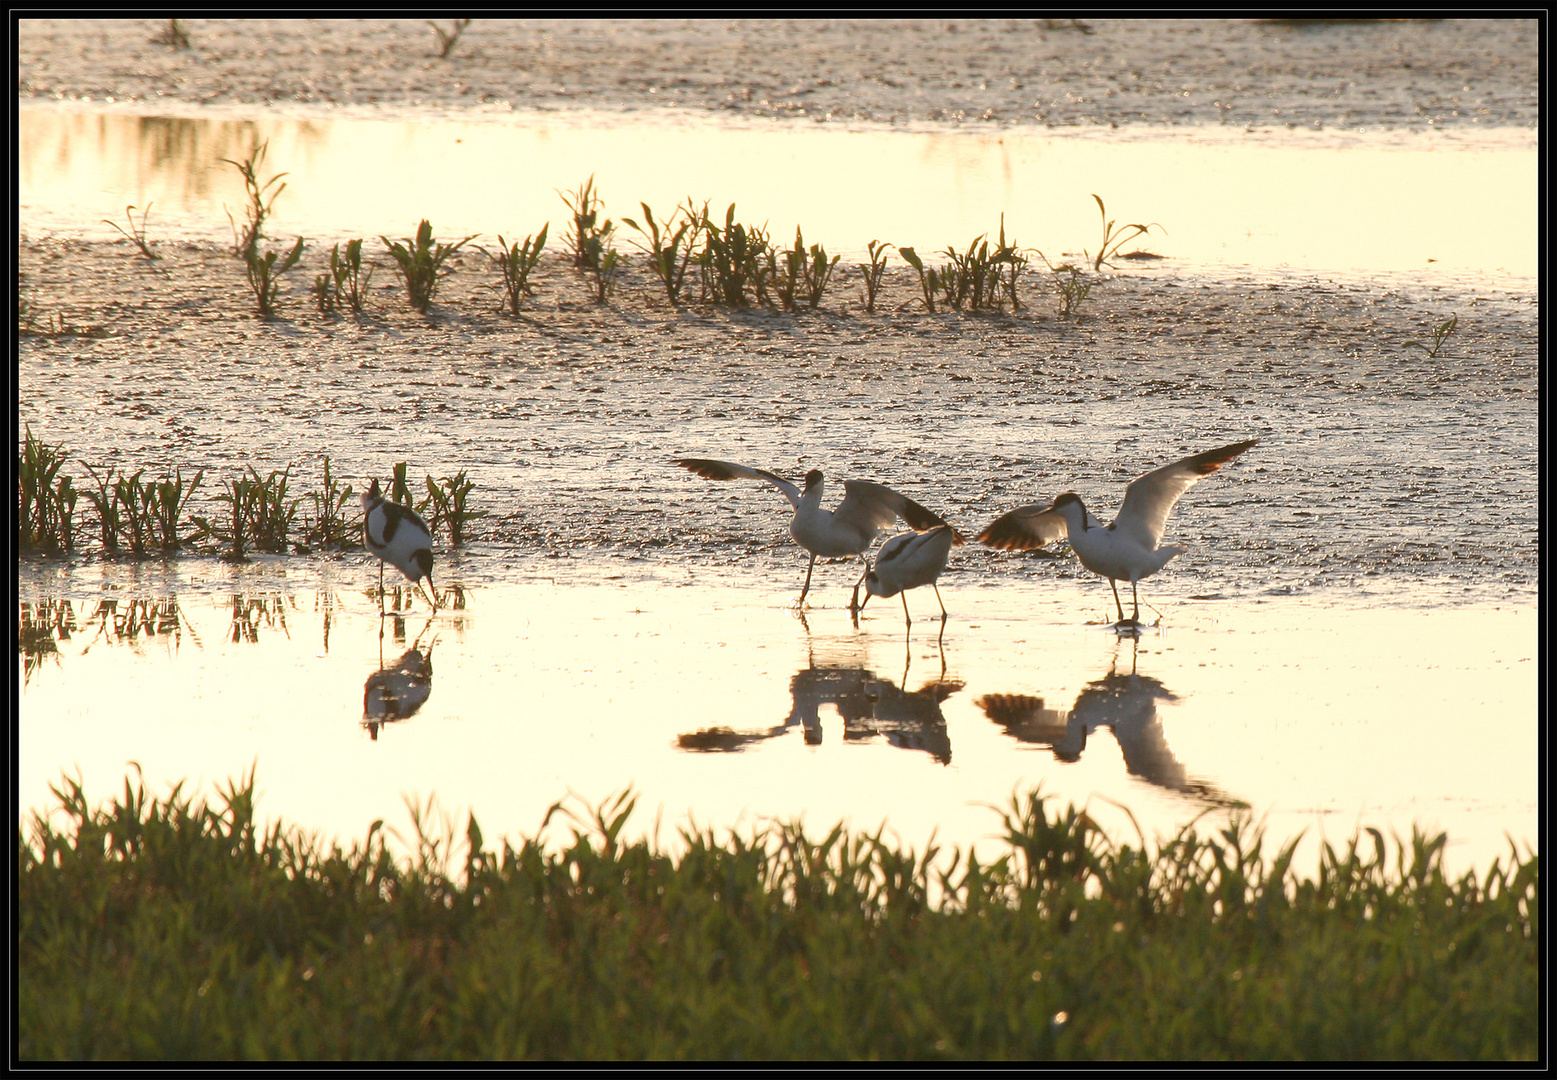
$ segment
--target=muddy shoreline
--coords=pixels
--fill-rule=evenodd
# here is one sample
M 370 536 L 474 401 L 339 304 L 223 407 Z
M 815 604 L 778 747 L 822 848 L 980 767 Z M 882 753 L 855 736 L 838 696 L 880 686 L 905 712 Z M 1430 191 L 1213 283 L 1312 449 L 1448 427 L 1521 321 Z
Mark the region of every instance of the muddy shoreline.
M 26 234 L 17 247 L 21 294 L 35 315 L 91 333 L 26 335 L 20 340 L 18 424 L 96 467 L 210 470 L 209 500 L 223 471 L 293 467 L 298 491 L 315 485 L 324 459 L 357 485 L 406 459 L 414 477 L 469 471 L 486 518 L 467 554 L 518 573 L 527 559 L 738 565 L 790 575 L 796 558 L 772 492 L 700 483 L 666 462 L 680 455 L 724 457 L 792 474 L 809 467 L 889 482 L 972 530 L 1006 509 L 1072 488 L 1110 503 L 1133 475 L 1179 454 L 1256 436 L 1262 445 L 1175 514 L 1175 538 L 1203 550 L 1176 561 L 1172 587 L 1187 595 L 1366 591 L 1408 604 L 1528 596 L 1538 585 L 1539 297 L 1496 286 L 1445 289 L 1408 281 L 1338 282 L 1318 277 L 1205 278 L 1167 267 L 1122 266 L 1069 318 L 1035 279 L 1015 315 L 926 314 L 909 270 L 892 269 L 881 311 L 865 313 L 857 271 L 842 272 L 817 313 L 665 308 L 636 264 L 609 306 L 591 304 L 578 280 L 552 258 L 540 270 L 540 294 L 522 319 L 499 314 L 492 270 L 478 253 L 461 251 L 429 317 L 411 313 L 383 257 L 364 318 L 322 318 L 306 293 L 316 250 L 285 284 L 280 318 L 257 318 L 238 263 L 220 245 L 165 241 L 151 263 L 120 245 Z M 1297 27 L 1236 21 L 1097 21 L 1085 29 L 1032 22 L 476 22 L 448 62 L 431 57 L 425 21 L 189 21 L 191 50 L 156 45 L 157 20 L 25 20 L 19 25 L 19 97 L 162 107 L 372 108 L 431 117 L 508 109 L 685 109 L 788 122 L 1088 125 L 1143 130 L 1182 124 L 1355 127 L 1371 131 L 1532 127 L 1538 118 L 1534 22 L 1452 20 Z M 963 549 L 973 572 L 1053 574 L 1053 564 Z M 1437 359 L 1404 344 L 1453 313 L 1460 329 Z
M 436 114 L 589 108 L 631 111 L 687 110 L 747 118 L 810 122 L 971 126 L 1164 127 L 1213 124 L 1246 129 L 1537 127 L 1539 120 L 1539 23 L 1533 19 L 1320 20 L 1132 19 L 937 19 L 901 20 L 475 20 L 445 59 L 437 57 L 438 39 L 425 20 L 181 20 L 190 40 L 187 50 L 162 45 L 167 20 L 23 19 L 18 26 L 18 94 L 21 99 L 109 102 L 151 106 L 351 107 Z

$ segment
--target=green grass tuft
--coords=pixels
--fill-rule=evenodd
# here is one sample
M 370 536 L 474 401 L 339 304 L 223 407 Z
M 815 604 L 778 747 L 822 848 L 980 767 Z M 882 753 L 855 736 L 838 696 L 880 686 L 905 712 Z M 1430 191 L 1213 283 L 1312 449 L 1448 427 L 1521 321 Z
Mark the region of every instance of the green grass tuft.
M 819 839 L 790 824 L 738 834 L 683 828 L 677 856 L 625 835 L 637 798 L 626 792 L 595 807 L 554 804 L 535 838 L 489 846 L 473 816 L 462 836 L 413 804 L 414 859 L 393 858 L 380 820 L 349 850 L 256 818 L 252 774 L 200 804 L 177 787 L 160 800 L 128 777 L 121 797 L 96 810 L 68 777 L 18 835 L 16 901 L 16 1052 L 22 1061 L 142 1059 L 929 1060 L 1535 1060 L 1542 1044 L 1539 856 L 1529 853 L 1453 880 L 1443 870 L 1444 837 L 1416 836 L 1391 848 L 1376 831 L 1324 852 L 1316 879 L 1291 872 L 1292 844 L 1268 856 L 1261 832 L 1240 818 L 1202 838 L 1191 827 L 1153 849 L 1108 843 L 1083 810 L 1057 810 L 1038 792 L 1015 796 L 1002 814 L 1007 851 L 991 862 L 931 845 L 920 854 L 838 826 Z

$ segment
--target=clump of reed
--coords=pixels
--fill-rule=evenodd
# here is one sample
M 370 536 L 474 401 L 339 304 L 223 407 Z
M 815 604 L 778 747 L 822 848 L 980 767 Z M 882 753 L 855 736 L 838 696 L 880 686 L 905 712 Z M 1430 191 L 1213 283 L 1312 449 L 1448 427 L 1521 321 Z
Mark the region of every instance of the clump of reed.
M 51 446 L 32 435 L 29 425 L 24 425 L 24 442 L 17 459 L 18 506 L 17 541 L 19 549 L 58 553 L 70 551 L 74 545 L 74 515 L 79 493 L 75 490 L 71 477 L 61 472 L 68 455 L 63 444 Z
M 502 276 L 502 286 L 510 313 L 517 317 L 523 300 L 534 294 L 535 290 L 528 280 L 538 263 L 547 238 L 549 227 L 548 222 L 537 234 L 527 235 L 522 242 L 509 242 L 499 233 L 497 252 L 481 249 L 499 270 Z
M 347 242 L 344 251 L 339 243 L 332 246 L 328 271 L 315 276 L 314 291 L 318 308 L 321 313 L 337 313 L 345 306 L 358 316 L 362 313 L 367 291 L 375 268 L 369 265 L 363 273 L 362 248 L 363 240 L 359 238 Z
M 699 267 L 702 301 L 737 310 L 753 304 L 765 304 L 768 298 L 768 268 L 773 249 L 765 228 L 745 225 L 735 220 L 735 204 L 731 203 L 727 209 L 722 227 L 709 218 L 705 205 L 702 218 L 703 247 L 694 260 Z
M 434 240 L 430 222 L 423 218 L 414 238 L 406 238 L 401 242 L 391 241 L 385 236 L 380 237 L 394 259 L 405 284 L 409 303 L 414 310 L 424 314 L 428 311 L 440 279 L 446 272 L 443 268 L 447 259 L 476 236 L 472 235 L 454 243 L 447 243 Z
M 642 226 L 632 218 L 623 218 L 625 223 L 643 235 L 645 240 L 638 245 L 648 258 L 651 269 L 666 291 L 666 298 L 672 307 L 680 306 L 687 272 L 694 260 L 707 209 L 706 203 L 700 211 L 689 197 L 684 206 L 678 206 L 664 223 L 657 222 L 648 204 L 640 202 L 644 220 Z
M 772 290 L 784 311 L 794 311 L 798 302 L 803 302 L 808 309 L 815 309 L 839 259 L 836 254 L 829 259 L 824 247 L 818 244 L 805 245 L 800 227 L 797 226 L 794 244 L 790 249 L 774 252 L 771 248 L 767 254 L 768 264 L 768 277 L 772 283 Z
M 1029 260 L 1006 238 L 1002 214 L 998 239 L 992 248 L 986 234 L 976 237 L 963 252 L 949 246 L 942 253 L 948 260 L 939 267 L 928 267 L 913 247 L 898 247 L 899 253 L 918 273 L 923 301 L 928 312 L 936 313 L 936 296 L 956 311 L 982 312 L 1002 310 L 1007 304 L 1014 311 L 1021 305 L 1018 296 L 1018 279 Z
M 281 277 L 293 268 L 300 260 L 304 246 L 303 238 L 299 237 L 293 247 L 286 251 L 268 250 L 262 253 L 257 247 L 249 251 L 246 260 L 247 278 L 256 301 L 260 315 L 269 316 L 276 314 L 279 289 Z
M 146 470 L 140 469 L 133 474 L 107 466 L 101 478 L 91 466 L 85 466 L 97 489 L 83 492 L 98 516 L 99 532 L 104 552 L 110 554 L 125 552 L 137 558 L 144 557 L 155 550 L 165 554 L 178 550 L 187 540 L 180 533 L 180 524 L 191 497 L 203 479 L 203 469 L 187 482 L 179 470 L 158 480 L 142 480 Z
M 570 213 L 573 228 L 568 241 L 574 266 L 591 286 L 596 303 L 605 304 L 624 266 L 620 254 L 612 245 L 616 225 L 609 219 L 603 217 L 603 204 L 594 186 L 594 178 L 592 174 L 575 192 L 559 193 Z
M 464 542 L 466 526 L 472 521 L 488 515 L 487 511 L 471 509 L 468 504 L 469 495 L 475 486 L 464 469 L 452 477 L 442 477 L 435 481 L 431 474 L 426 477 L 427 496 L 423 503 L 429 528 L 435 534 L 440 526 L 448 526 L 451 546 L 458 547 Z
M 266 553 L 287 553 L 288 536 L 295 525 L 302 497 L 287 500 L 291 467 L 290 463 L 284 470 L 274 470 L 263 480 L 251 465 L 246 474 L 223 478 L 223 489 L 215 498 L 225 509 L 219 517 L 192 516 L 200 537 L 213 541 L 221 548 L 223 558 L 233 561 L 245 561 L 250 550 Z
M 360 525 L 350 520 L 347 511 L 353 500 L 354 492 L 350 485 L 339 483 L 332 474 L 330 458 L 326 455 L 323 459 L 322 486 L 308 495 L 313 511 L 311 516 L 304 514 L 303 545 L 306 549 L 346 549 L 359 545 Z

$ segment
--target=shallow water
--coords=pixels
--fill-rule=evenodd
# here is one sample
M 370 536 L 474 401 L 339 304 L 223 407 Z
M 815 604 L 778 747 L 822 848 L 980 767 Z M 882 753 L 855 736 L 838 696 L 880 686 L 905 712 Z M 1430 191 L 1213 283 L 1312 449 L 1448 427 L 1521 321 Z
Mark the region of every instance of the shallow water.
M 469 120 L 343 117 L 317 108 L 300 117 L 235 111 L 176 116 L 26 104 L 20 111 L 20 203 L 27 228 L 111 239 L 127 205 L 154 205 L 148 235 L 226 238 L 245 201 L 240 178 L 224 158 L 242 160 L 261 141 L 270 143 L 260 176 L 285 173 L 286 191 L 276 200 L 272 234 L 321 240 L 410 235 L 421 218 L 431 219 L 440 238 L 479 234 L 519 239 L 550 222 L 552 247 L 561 248 L 567 212 L 560 197 L 593 176 L 609 217 L 642 219 L 641 201 L 663 219 L 685 199 L 709 200 L 716 218 L 733 201 L 739 221 L 768 224 L 773 240 L 787 245 L 797 225 L 831 252 L 859 259 L 872 239 L 917 247 L 922 256 L 1005 229 L 1013 244 L 1040 248 L 1053 259 L 1100 248 L 1103 223 L 1091 194 L 1103 197 L 1110 221 L 1154 226 L 1147 235 L 1121 249 L 1151 251 L 1198 270 L 1316 271 L 1348 277 L 1409 273 L 1417 282 L 1533 279 L 1537 268 L 1537 149 L 1531 132 L 1515 129 L 1391 136 L 1346 132 L 1254 134 L 1214 127 L 1180 129 L 1169 136 L 1082 135 L 1021 128 L 985 133 L 651 119 L 582 111 Z M 626 251 L 635 232 L 621 224 L 617 241 Z
M 1103 622 L 1112 605 L 1103 582 L 995 580 L 951 570 L 941 584 L 950 619 L 942 626 L 932 593 L 911 593 L 912 628 L 897 601 L 871 603 L 856 630 L 844 609 L 852 572 L 845 563 L 818 567 L 816 606 L 801 620 L 791 606 L 803 561 L 796 555 L 793 582 L 756 583 L 729 572 L 662 564 L 574 563 L 547 580 L 468 558 L 445 575 L 466 606 L 432 615 L 424 601 L 381 624 L 369 592 L 376 575 L 367 558 L 262 560 L 243 568 L 197 558 L 167 565 L 24 567 L 18 809 L 47 805 L 47 785 L 78 771 L 93 795 L 110 794 L 133 760 L 158 792 L 180 778 L 205 788 L 256 768 L 265 812 L 349 841 L 379 817 L 408 835 L 407 797 L 435 800 L 459 829 L 474 810 L 487 837 L 532 835 L 553 801 L 572 793 L 592 803 L 630 787 L 641 796 L 634 828 L 670 840 L 688 820 L 721 827 L 770 819 L 888 829 L 909 844 L 982 842 L 998 830 L 994 807 L 1032 786 L 1087 808 L 1116 838 L 1135 841 L 1127 809 L 1148 837 L 1165 836 L 1205 813 L 1204 832 L 1242 805 L 1278 840 L 1305 831 L 1304 865 L 1320 839 L 1338 843 L 1366 825 L 1409 837 L 1412 826 L 1449 831 L 1451 866 L 1476 868 L 1537 837 L 1536 620 L 1532 604 L 1365 610 L 1338 597 L 1157 600 L 1162 624 L 1123 640 Z M 381 668 L 414 673 L 386 693 Z
M 889 827 L 907 842 L 971 843 L 997 831 L 989 806 L 1032 784 L 1088 808 L 1119 839 L 1158 835 L 1245 803 L 1275 837 L 1344 840 L 1359 827 L 1448 829 L 1451 865 L 1478 867 L 1537 836 L 1538 320 L 1534 268 L 1534 151 L 1527 135 L 1449 139 L 1135 139 L 720 127 L 639 123 L 593 128 L 578 117 L 464 123 L 275 118 L 179 119 L 24 108 L 21 221 L 27 234 L 108 239 L 125 203 L 155 201 L 152 236 L 224 237 L 239 196 L 227 157 L 270 137 L 269 169 L 288 173 L 276 234 L 401 236 L 427 215 L 442 235 L 531 232 L 563 212 L 557 196 L 593 171 L 614 215 L 704 195 L 847 252 L 880 235 L 927 250 L 993 229 L 1003 209 L 1013 238 L 1074 251 L 1096 243 L 1096 190 L 1119 219 L 1159 221 L 1146 245 L 1171 262 L 1105 283 L 1084 318 L 966 318 L 838 310 L 797 317 L 662 310 L 633 300 L 602 311 L 552 296 L 525 321 L 500 320 L 466 264 L 428 321 L 391 311 L 386 284 L 363 320 L 319 320 L 295 303 L 279 321 L 235 317 L 232 261 L 186 248 L 150 265 L 106 244 L 33 244 L 29 274 L 114 327 L 105 338 L 28 340 L 19 369 L 19 419 L 85 464 L 209 473 L 195 510 L 207 513 L 222 476 L 291 465 L 297 494 L 316 489 L 323 459 L 357 487 L 406 459 L 416 480 L 468 470 L 484 520 L 462 553 L 438 549 L 439 584 L 461 588 L 464 607 L 384 625 L 364 591 L 377 569 L 365 556 L 262 558 L 241 569 L 218 562 L 25 561 L 20 568 L 20 810 L 46 805 L 48 785 L 79 768 L 95 798 L 117 791 L 132 760 L 158 788 L 184 778 L 206 790 L 257 766 L 263 811 L 349 842 L 378 817 L 406 829 L 405 796 L 434 796 L 458 823 L 473 808 L 487 836 L 531 834 L 556 798 L 641 792 L 640 828 L 782 819 Z M 789 608 L 805 568 L 772 490 L 702 482 L 670 464 L 678 455 L 720 456 L 793 475 L 798 465 L 889 482 L 970 531 L 1014 505 L 1077 489 L 1106 516 L 1131 476 L 1182 454 L 1254 436 L 1259 447 L 1190 494 L 1173 515 L 1169 538 L 1192 548 L 1142 589 L 1163 624 L 1134 642 L 1113 634 L 1107 585 L 1065 561 L 959 548 L 942 586 L 952 616 L 943 633 L 924 594 L 907 638 L 897 602 L 873 602 L 857 631 L 842 609 L 851 567 L 820 566 L 817 606 L 803 622 Z M 1436 360 L 1401 343 L 1451 312 L 1464 328 Z M 1282 268 L 1352 279 L 1279 281 Z M 378 719 L 393 696 L 411 716 Z

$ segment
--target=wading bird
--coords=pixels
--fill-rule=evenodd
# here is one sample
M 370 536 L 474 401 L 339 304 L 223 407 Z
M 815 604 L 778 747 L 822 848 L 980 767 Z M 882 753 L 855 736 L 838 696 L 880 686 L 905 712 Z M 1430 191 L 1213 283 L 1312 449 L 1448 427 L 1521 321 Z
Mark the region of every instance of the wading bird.
M 948 615 L 938 591 L 937 580 L 945 568 L 951 547 L 962 540 L 948 524 L 923 532 L 903 533 L 887 541 L 878 552 L 874 566 L 867 572 L 865 580 L 866 600 L 857 604 L 861 611 L 871 595 L 886 597 L 901 595 L 907 626 L 912 624 L 905 595 L 908 590 L 928 584 L 934 589 L 944 622 Z
M 1160 545 L 1169 513 L 1187 489 L 1255 445 L 1258 440 L 1248 440 L 1184 458 L 1138 477 L 1128 485 L 1123 505 L 1113 522 L 1105 527 L 1090 515 L 1075 492 L 1063 493 L 1048 505 L 1035 504 L 1017 508 L 992 522 L 976 539 L 987 546 L 1007 550 L 1030 550 L 1067 537 L 1083 567 L 1109 579 L 1115 596 L 1120 625 L 1139 625 L 1138 581 L 1157 572 L 1186 547 Z M 1125 620 L 1116 584 L 1119 579 L 1131 582 L 1134 614 Z
M 821 509 L 824 482 L 822 472 L 814 469 L 806 474 L 803 490 L 773 473 L 723 461 L 690 458 L 675 460 L 677 464 L 705 478 L 716 480 L 749 479 L 768 482 L 784 493 L 795 511 L 789 527 L 792 538 L 810 553 L 807 575 L 797 605 L 804 604 L 816 558 L 860 557 L 868 574 L 869 564 L 864 555 L 878 533 L 900 517 L 915 530 L 926 530 L 948 525 L 939 516 L 894 490 L 869 481 L 853 480 L 845 481 L 845 498 L 833 512 Z M 851 600 L 851 611 L 858 606 Z
M 363 532 L 365 547 L 380 559 L 379 607 L 383 610 L 383 563 L 395 565 L 415 586 L 425 577 L 433 608 L 437 608 L 436 593 L 432 577 L 433 558 L 431 549 L 432 535 L 425 521 L 410 508 L 387 500 L 381 494 L 376 478 L 361 498 L 364 515 Z

